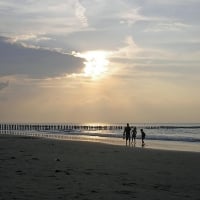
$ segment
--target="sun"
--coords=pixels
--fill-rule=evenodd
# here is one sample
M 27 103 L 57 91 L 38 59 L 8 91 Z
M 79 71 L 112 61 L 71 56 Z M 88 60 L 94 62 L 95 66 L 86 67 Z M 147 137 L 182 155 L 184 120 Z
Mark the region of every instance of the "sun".
M 83 71 L 83 75 L 87 77 L 91 77 L 93 79 L 97 79 L 101 78 L 105 76 L 108 70 L 108 63 L 109 65 L 108 55 L 109 53 L 105 51 L 87 51 L 89 52 L 81 53 L 76 54 L 76 56 L 80 57 L 85 59 L 84 66 L 85 64 Z
M 86 62 L 84 62 L 85 66 L 84 70 L 84 74 L 93 78 L 98 78 L 102 76 L 106 73 L 108 69 L 107 66 L 109 62 L 106 57 L 106 54 L 104 52 L 100 51 L 96 52 L 88 52 L 85 58 L 86 58 Z

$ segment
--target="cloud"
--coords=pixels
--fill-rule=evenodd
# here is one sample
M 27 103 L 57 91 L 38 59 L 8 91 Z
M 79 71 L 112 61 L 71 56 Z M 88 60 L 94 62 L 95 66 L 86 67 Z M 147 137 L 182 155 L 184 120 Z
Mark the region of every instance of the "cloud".
M 1 76 L 12 75 L 26 75 L 33 78 L 41 78 L 61 76 L 68 74 L 77 73 L 81 71 L 83 67 L 83 59 L 75 57 L 69 54 L 65 54 L 55 50 L 55 51 L 47 49 L 43 49 L 39 47 L 37 49 L 34 45 L 32 49 L 30 46 L 26 47 L 26 45 L 23 46 L 15 43 L 11 44 L 4 41 L 9 39 L 0 37 L 0 61 L 1 59 L 0 74 Z
M 200 1 L 198 0 L 176 0 L 170 1 L 156 0 L 147 0 L 148 3 L 160 4 L 169 5 L 181 5 L 179 4 L 183 5 L 187 5 L 193 3 L 197 3 Z
M 4 88 L 8 87 L 9 83 L 9 81 L 5 81 L 7 82 L 0 82 L 0 90 L 4 89 Z
M 38 42 L 47 40 L 51 40 L 51 38 L 49 37 L 47 37 L 42 34 L 36 34 L 31 33 L 27 34 L 23 34 L 12 36 L 6 40 L 11 43 L 17 43 L 17 42 L 19 43 L 32 41 L 33 42 Z
M 121 19 L 120 23 L 124 24 L 125 23 L 129 25 L 129 26 L 134 24 L 138 21 L 147 21 L 151 20 L 147 17 L 141 15 L 140 12 L 141 8 L 133 8 L 129 10 L 124 13 L 122 13 L 120 17 Z
M 179 31 L 187 29 L 191 27 L 190 25 L 186 24 L 176 21 L 172 22 L 168 21 L 168 22 L 166 21 L 162 21 L 164 22 L 155 23 L 151 25 L 143 31 L 148 32 L 160 32 L 175 31 Z
M 85 15 L 86 8 L 81 4 L 79 0 L 76 0 L 75 3 L 75 14 L 76 16 L 80 21 L 83 27 L 88 27 L 88 21 L 86 16 Z
M 130 59 L 128 58 L 133 58 L 135 55 L 141 51 L 140 47 L 138 47 L 132 37 L 133 36 L 127 36 L 125 39 L 124 44 L 125 42 L 125 46 L 118 49 L 118 50 L 113 52 L 113 55 L 116 57 Z
M 2 37 L 4 40 L 4 41 L 13 45 L 17 45 L 22 47 L 27 48 L 39 50 L 45 50 L 53 52 L 56 52 L 62 54 L 66 54 L 71 55 L 71 53 L 65 52 L 65 50 L 61 48 L 51 47 L 49 46 L 51 45 L 43 45 L 42 46 L 41 41 L 47 41 L 52 40 L 54 39 L 45 36 L 45 35 L 27 34 L 21 34 L 23 35 L 18 35 L 12 36 L 8 38 L 4 39 L 6 38 Z
M 84 6 L 77 0 L 76 1 L 72 0 L 67 1 L 63 0 L 56 2 L 52 0 L 38 1 L 32 0 L 34 1 L 27 1 L 23 0 L 16 3 L 15 1 L 10 1 L 2 0 L 0 4 L 1 8 L 1 19 L 0 17 L 1 30 L 4 32 L 5 36 L 9 36 L 17 34 L 27 34 L 31 33 L 35 34 L 42 33 L 61 34 L 66 34 L 74 32 L 79 31 L 88 27 L 88 22 L 87 18 L 85 14 L 86 10 Z

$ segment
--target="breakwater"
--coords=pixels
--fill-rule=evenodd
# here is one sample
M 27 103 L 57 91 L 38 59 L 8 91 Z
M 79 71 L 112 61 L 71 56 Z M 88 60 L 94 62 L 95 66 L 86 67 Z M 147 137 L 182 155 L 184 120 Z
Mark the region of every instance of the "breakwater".
M 88 125 L 70 124 L 19 124 L 5 123 L 1 123 L 0 126 L 0 130 L 7 130 L 26 131 L 33 131 L 31 130 L 40 131 L 63 131 L 80 130 L 119 130 L 123 129 L 123 126 L 115 125 Z

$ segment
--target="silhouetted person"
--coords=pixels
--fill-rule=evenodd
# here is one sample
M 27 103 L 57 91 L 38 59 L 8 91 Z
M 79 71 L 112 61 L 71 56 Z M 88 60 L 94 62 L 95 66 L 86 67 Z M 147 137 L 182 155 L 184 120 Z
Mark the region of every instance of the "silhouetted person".
M 134 139 L 134 143 L 136 143 L 136 140 L 137 130 L 135 126 L 132 131 L 132 144 Z
M 144 140 L 146 135 L 144 131 L 143 130 L 142 128 L 141 130 L 141 134 L 142 142 L 142 146 L 144 146 L 145 145 Z
M 127 124 L 127 125 L 124 129 L 124 133 L 126 140 L 126 145 L 127 147 L 127 142 L 129 139 L 129 147 L 130 145 L 130 135 L 131 129 L 128 123 Z

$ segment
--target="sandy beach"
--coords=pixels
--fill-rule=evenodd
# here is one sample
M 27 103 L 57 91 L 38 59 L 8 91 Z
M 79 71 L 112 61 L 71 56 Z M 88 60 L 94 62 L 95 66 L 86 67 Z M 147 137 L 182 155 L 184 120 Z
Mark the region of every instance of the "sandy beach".
M 0 200 L 9 200 L 13 199 L 28 200 L 36 199 L 40 200 L 47 199 L 79 199 L 83 200 L 102 199 L 108 200 L 109 199 L 148 199 L 152 200 L 167 199 L 196 200 L 200 199 L 200 153 L 191 152 L 171 151 L 128 147 L 86 142 L 57 140 L 33 137 L 4 135 L 0 135 Z

